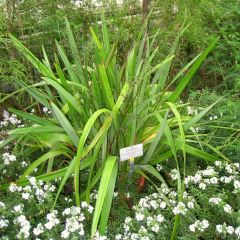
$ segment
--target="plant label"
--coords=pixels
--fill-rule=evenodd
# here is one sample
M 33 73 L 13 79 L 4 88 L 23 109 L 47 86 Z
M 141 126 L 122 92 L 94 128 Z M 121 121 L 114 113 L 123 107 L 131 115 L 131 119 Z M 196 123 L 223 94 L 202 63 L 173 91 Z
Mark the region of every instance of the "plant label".
M 131 158 L 139 157 L 143 155 L 143 144 L 138 144 L 136 145 L 131 146 L 124 148 L 120 149 L 120 160 L 123 161 L 127 160 Z

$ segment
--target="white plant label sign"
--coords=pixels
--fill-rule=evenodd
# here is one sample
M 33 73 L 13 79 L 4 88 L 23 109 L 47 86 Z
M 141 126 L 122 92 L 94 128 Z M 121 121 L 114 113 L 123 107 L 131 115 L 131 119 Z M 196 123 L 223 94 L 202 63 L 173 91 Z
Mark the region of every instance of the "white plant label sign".
M 129 160 L 127 159 L 143 156 L 143 144 L 138 144 L 136 145 L 131 146 L 124 148 L 120 149 L 120 160 L 122 161 Z

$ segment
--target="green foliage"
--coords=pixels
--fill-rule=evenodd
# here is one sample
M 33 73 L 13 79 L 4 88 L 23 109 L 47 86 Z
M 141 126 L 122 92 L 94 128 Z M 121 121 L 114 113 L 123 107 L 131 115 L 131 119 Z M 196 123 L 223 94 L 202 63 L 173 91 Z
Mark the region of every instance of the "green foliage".
M 49 181 L 57 177 L 63 176 L 53 205 L 54 207 L 62 190 L 70 177 L 74 174 L 74 191 L 77 206 L 80 206 L 80 200 L 85 198 L 88 202 L 91 189 L 98 183 L 101 177 L 92 228 L 92 236 L 94 235 L 100 218 L 100 230 L 103 234 L 110 211 L 111 201 L 114 185 L 111 185 L 120 173 L 126 179 L 130 170 L 127 162 L 117 162 L 119 149 L 143 141 L 146 157 L 133 160 L 136 170 L 143 176 L 153 175 L 164 182 L 163 178 L 155 172 L 151 166 L 162 162 L 171 157 L 175 159 L 177 166 L 183 161 L 183 173 L 178 167 L 178 186 L 179 200 L 181 200 L 185 184 L 181 180 L 181 173 L 185 177 L 186 165 L 186 153 L 210 161 L 216 160 L 215 156 L 196 148 L 191 143 L 190 139 L 195 137 L 194 133 L 186 134 L 203 116 L 213 105 L 191 118 L 183 114 L 186 105 L 177 102 L 181 94 L 208 54 L 213 48 L 217 40 L 213 41 L 208 48 L 188 65 L 188 72 L 182 77 L 183 71 L 174 80 L 180 79 L 180 82 L 174 91 L 169 90 L 174 81 L 167 82 L 170 66 L 174 56 L 170 55 L 162 62 L 156 65 L 152 62 L 157 52 L 152 48 L 155 41 L 143 34 L 146 29 L 142 28 L 142 34 L 121 67 L 117 62 L 115 45 L 111 43 L 104 16 L 102 16 L 102 39 L 99 39 L 93 28 L 91 28 L 92 38 L 94 45 L 94 56 L 88 60 L 89 65 L 82 64 L 74 37 L 66 19 L 66 25 L 69 44 L 72 55 L 72 62 L 66 55 L 63 47 L 56 41 L 56 45 L 60 59 L 56 56 L 55 71 L 53 70 L 46 53 L 44 53 L 45 58 L 42 62 L 18 40 L 11 35 L 12 41 L 17 48 L 37 70 L 42 76 L 42 81 L 37 85 L 27 85 L 21 81 L 17 81 L 35 100 L 51 110 L 53 114 L 51 118 L 42 121 L 37 117 L 33 117 L 26 113 L 14 112 L 40 125 L 34 126 L 30 125 L 10 132 L 10 138 L 14 137 L 19 140 L 18 144 L 25 145 L 39 150 L 44 149 L 45 153 L 32 163 L 22 175 L 17 183 L 21 185 L 28 182 L 26 176 L 32 174 L 37 167 L 43 168 L 48 160 L 47 174 L 37 175 L 37 179 Z M 80 181 L 89 168 L 91 173 L 88 177 L 88 184 L 84 186 Z M 220 156 L 220 158 L 224 157 L 221 153 L 206 142 L 200 141 Z M 64 164 L 56 157 L 60 155 L 66 159 Z M 51 171 L 53 163 L 57 161 L 56 169 Z M 4 146 L 9 140 L 5 140 L 0 146 Z M 121 185 L 122 180 L 118 179 L 117 184 Z M 1 185 L 2 190 L 9 185 Z M 183 156 L 184 159 L 178 158 L 178 154 Z M 118 173 L 117 164 L 119 164 L 119 174 Z M 198 143 L 198 138 L 193 142 Z M 32 139 L 36 140 L 34 145 Z

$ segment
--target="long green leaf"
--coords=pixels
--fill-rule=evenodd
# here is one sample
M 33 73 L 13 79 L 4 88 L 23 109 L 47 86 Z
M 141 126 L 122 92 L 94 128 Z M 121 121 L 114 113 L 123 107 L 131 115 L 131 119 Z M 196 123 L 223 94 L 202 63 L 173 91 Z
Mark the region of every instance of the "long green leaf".
M 113 172 L 114 166 L 116 163 L 117 156 L 111 156 L 107 158 L 100 183 L 98 193 L 98 197 L 96 202 L 94 214 L 92 223 L 91 236 L 93 237 L 97 230 L 97 228 L 102 209 L 107 192 L 108 187 L 110 182 L 111 176 Z

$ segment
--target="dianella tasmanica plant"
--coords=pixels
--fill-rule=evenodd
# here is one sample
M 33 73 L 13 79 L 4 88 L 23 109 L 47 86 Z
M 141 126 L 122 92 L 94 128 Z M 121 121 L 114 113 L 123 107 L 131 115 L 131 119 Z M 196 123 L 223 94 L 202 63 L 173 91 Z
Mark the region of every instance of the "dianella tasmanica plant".
M 29 124 L 24 127 L 10 131 L 7 139 L 1 143 L 2 147 L 12 141 L 20 145 L 42 153 L 23 173 L 16 183 L 20 185 L 28 185 L 28 178 L 36 168 L 42 169 L 36 173 L 37 180 L 49 181 L 61 177 L 61 181 L 55 199 L 54 207 L 65 184 L 73 179 L 74 193 L 77 206 L 83 200 L 90 201 L 90 192 L 97 187 L 98 192 L 92 224 L 92 236 L 98 231 L 104 235 L 109 215 L 115 186 L 119 181 L 119 174 L 127 176 L 130 170 L 128 161 L 120 162 L 119 157 L 119 149 L 139 143 L 144 144 L 144 156 L 131 160 L 134 164 L 134 172 L 149 179 L 158 190 L 155 179 L 164 183 L 164 178 L 155 170 L 154 165 L 163 163 L 167 158 L 174 158 L 178 171 L 178 186 L 179 202 L 182 197 L 184 189 L 183 179 L 185 175 L 187 154 L 210 161 L 223 157 L 216 149 L 210 147 L 219 157 L 214 156 L 197 148 L 199 139 L 192 130 L 196 124 L 216 103 L 203 110 L 193 117 L 183 115 L 187 105 L 180 102 L 179 97 L 215 44 L 217 39 L 212 42 L 207 49 L 198 55 L 181 70 L 174 78 L 170 79 L 169 73 L 180 36 L 184 31 L 184 27 L 178 34 L 168 57 L 158 65 L 153 64 L 158 49 L 154 43 L 158 33 L 150 37 L 145 34 L 144 26 L 123 64 L 118 64 L 116 44 L 111 43 L 105 20 L 103 15 L 101 25 L 101 38 L 97 36 L 96 31 L 91 27 L 92 41 L 94 47 L 92 58 L 85 60 L 79 51 L 69 24 L 66 19 L 66 29 L 71 53 L 67 55 L 62 46 L 56 41 L 57 52 L 54 63 L 51 64 L 43 47 L 44 60 L 40 61 L 17 39 L 11 35 L 12 41 L 16 47 L 40 73 L 42 80 L 30 86 L 18 80 L 21 91 L 25 91 L 37 102 L 53 112 L 47 119 L 27 112 L 11 109 L 13 113 L 26 120 Z M 172 238 L 176 235 L 179 218 L 176 216 Z M 180 173 L 179 161 L 184 167 Z M 9 185 L 5 184 L 0 189 L 5 190 Z M 202 140 L 200 146 L 205 145 Z

